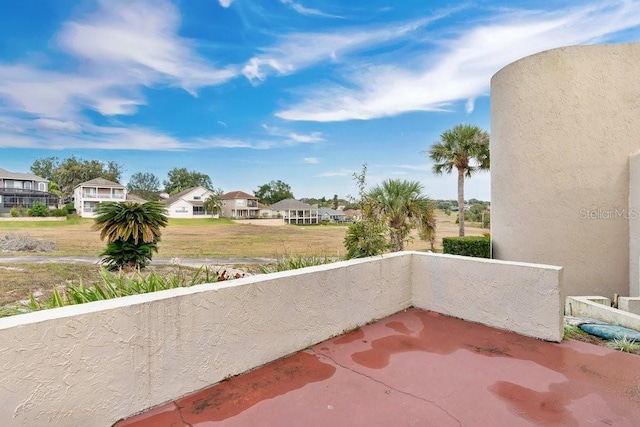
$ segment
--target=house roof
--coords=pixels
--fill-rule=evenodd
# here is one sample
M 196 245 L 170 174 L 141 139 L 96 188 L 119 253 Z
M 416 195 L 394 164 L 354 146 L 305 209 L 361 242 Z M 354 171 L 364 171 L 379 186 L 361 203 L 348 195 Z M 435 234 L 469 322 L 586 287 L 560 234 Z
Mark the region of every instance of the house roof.
M 346 216 L 346 214 L 342 211 L 340 211 L 324 207 L 320 207 L 318 210 L 319 215 L 341 216 Z
M 115 188 L 119 188 L 123 189 L 126 188 L 122 185 L 108 180 L 103 178 L 96 178 L 79 184 L 75 187 L 91 186 L 102 187 Z
M 310 205 L 294 199 L 285 199 L 271 205 L 271 209 L 275 211 L 294 210 L 316 210 L 318 209 Z
M 134 202 L 139 203 L 143 203 L 147 202 L 147 200 L 135 195 L 131 194 L 127 194 L 126 197 L 126 201 Z
M 220 197 L 221 200 L 242 199 L 257 199 L 256 195 L 251 195 L 242 191 L 232 191 L 234 192 L 230 192 L 226 193 Z
M 200 186 L 196 186 L 198 187 L 192 187 L 177 193 L 166 199 L 160 201 L 166 205 L 170 205 L 180 200 L 182 200 L 183 196 L 187 195 L 188 193 L 192 192 L 197 189 L 201 189 L 205 191 L 210 191 L 205 188 Z
M 29 173 L 11 172 L 4 169 L 0 168 L 0 179 L 12 179 L 21 180 L 34 181 L 49 182 L 48 180 L 39 176 Z

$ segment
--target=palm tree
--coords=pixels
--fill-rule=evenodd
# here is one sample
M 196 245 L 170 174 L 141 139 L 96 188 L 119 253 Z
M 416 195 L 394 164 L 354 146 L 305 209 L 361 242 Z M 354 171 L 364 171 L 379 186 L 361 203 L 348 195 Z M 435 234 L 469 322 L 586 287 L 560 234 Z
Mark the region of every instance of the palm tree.
M 115 203 L 111 202 L 100 203 L 96 209 L 97 216 L 93 228 L 100 231 L 100 240 L 107 240 L 107 249 L 102 254 L 104 263 L 108 269 L 115 269 L 127 267 L 134 268 L 145 268 L 151 260 L 153 252 L 157 252 L 157 247 L 161 234 L 161 229 L 167 226 L 168 220 L 164 205 L 156 200 L 140 204 L 132 202 Z
M 434 162 L 432 170 L 434 174 L 450 173 L 454 167 L 457 169 L 458 179 L 459 236 L 464 236 L 465 232 L 464 203 L 464 179 L 471 177 L 473 173 L 479 170 L 490 170 L 489 133 L 476 126 L 459 124 L 441 134 L 440 140 L 428 150 L 429 157 Z
M 222 208 L 221 191 L 216 191 L 209 195 L 204 202 L 203 206 L 206 211 L 210 211 L 213 219 L 216 212 L 219 212 Z
M 434 210 L 431 200 L 422 194 L 422 185 L 415 181 L 390 179 L 383 181 L 381 185 L 374 187 L 368 194 L 375 215 L 382 218 L 388 224 L 390 237 L 390 248 L 394 251 L 400 251 L 404 249 L 404 244 L 408 239 L 409 234 L 412 229 L 417 228 L 422 238 L 432 241 L 435 231 L 435 219 Z

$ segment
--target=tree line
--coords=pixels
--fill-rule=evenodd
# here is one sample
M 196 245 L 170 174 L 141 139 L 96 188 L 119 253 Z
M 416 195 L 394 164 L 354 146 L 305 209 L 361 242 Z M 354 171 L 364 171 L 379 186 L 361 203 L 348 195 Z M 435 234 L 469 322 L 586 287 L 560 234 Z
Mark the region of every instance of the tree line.
M 48 157 L 35 160 L 30 168 L 31 172 L 49 181 L 49 191 L 58 195 L 65 201 L 72 199 L 74 188 L 78 185 L 96 178 L 103 178 L 116 183 L 121 184 L 123 169 L 121 165 L 114 161 L 86 160 L 73 156 L 61 160 L 56 157 Z M 149 201 L 158 201 L 163 191 L 171 196 L 193 187 L 204 187 L 218 195 L 222 195 L 222 190 L 214 188 L 212 181 L 209 175 L 182 167 L 177 167 L 170 170 L 167 175 L 167 179 L 162 181 L 162 187 L 159 178 L 152 173 L 146 172 L 137 172 L 131 175 L 130 179 L 126 186 L 128 193 Z M 259 187 L 254 193 L 260 202 L 269 205 L 288 198 L 294 198 L 290 185 L 280 180 L 274 180 Z

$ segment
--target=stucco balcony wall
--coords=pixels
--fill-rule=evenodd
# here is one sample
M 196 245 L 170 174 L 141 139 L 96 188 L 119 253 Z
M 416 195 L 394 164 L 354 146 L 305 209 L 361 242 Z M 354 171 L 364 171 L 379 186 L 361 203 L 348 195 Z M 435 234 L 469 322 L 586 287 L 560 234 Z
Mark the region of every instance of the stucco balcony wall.
M 0 364 L 4 378 L 0 395 L 0 416 L 4 426 L 109 425 L 120 419 L 205 387 L 331 337 L 412 306 L 433 310 L 548 340 L 560 340 L 562 311 L 558 301 L 561 284 L 561 268 L 420 253 L 405 252 L 235 280 L 62 308 L 0 319 Z M 545 306 L 545 319 L 533 314 Z M 540 285 L 541 291 L 526 291 Z M 529 299 L 515 295 L 519 290 Z

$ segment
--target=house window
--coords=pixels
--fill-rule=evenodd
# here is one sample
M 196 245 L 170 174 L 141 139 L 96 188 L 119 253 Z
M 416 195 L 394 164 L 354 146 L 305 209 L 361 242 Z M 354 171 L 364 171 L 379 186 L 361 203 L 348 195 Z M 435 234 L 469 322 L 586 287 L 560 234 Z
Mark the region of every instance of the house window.
M 47 191 L 47 184 L 44 182 L 39 182 L 38 185 L 38 190 L 41 191 Z
M 236 200 L 236 206 L 244 206 L 245 204 L 245 200 Z
M 201 200 L 201 196 L 195 196 L 194 195 L 193 200 Z
M 173 211 L 176 213 L 188 213 L 188 211 L 187 207 L 178 207 Z
M 23 185 L 23 188 L 28 190 L 32 189 L 32 182 L 25 181 Z

